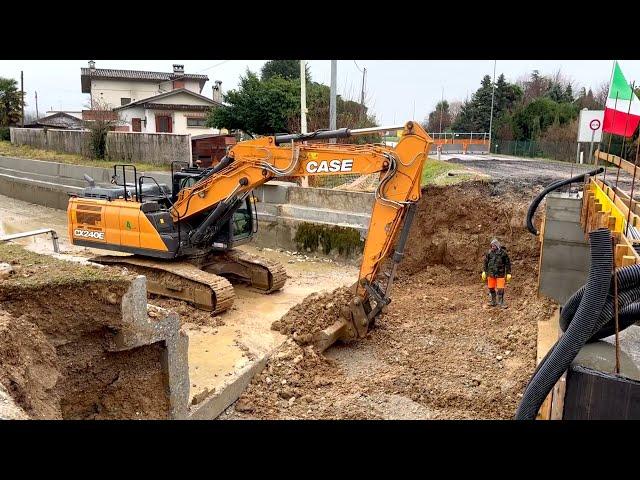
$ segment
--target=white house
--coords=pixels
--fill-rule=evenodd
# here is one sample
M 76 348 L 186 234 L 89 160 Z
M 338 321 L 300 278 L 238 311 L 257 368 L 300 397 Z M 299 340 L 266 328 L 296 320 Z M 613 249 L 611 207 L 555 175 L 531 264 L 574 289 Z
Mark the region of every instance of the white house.
M 204 126 L 206 115 L 211 108 L 221 106 L 221 82 L 216 80 L 211 99 L 201 94 L 208 79 L 207 75 L 185 74 L 183 65 L 173 65 L 173 71 L 168 73 L 131 70 L 103 69 L 95 68 L 95 61 L 89 61 L 89 68 L 81 68 L 81 87 L 83 93 L 89 93 L 92 106 L 111 110 L 120 117 L 117 130 L 148 133 L 163 132 L 195 135 L 217 133 L 218 131 Z M 91 120 L 95 112 L 86 110 L 82 114 L 85 120 Z
M 217 130 L 205 127 L 205 121 L 208 111 L 213 107 L 219 107 L 221 104 L 192 91 L 181 88 L 130 103 L 114 109 L 118 114 L 121 123 L 117 130 L 148 133 L 176 133 L 197 135 L 211 133 L 219 133 Z

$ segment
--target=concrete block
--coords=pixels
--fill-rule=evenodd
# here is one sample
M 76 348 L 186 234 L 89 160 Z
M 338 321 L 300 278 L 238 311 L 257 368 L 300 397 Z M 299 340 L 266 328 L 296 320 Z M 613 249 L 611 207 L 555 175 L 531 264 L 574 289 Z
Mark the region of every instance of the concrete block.
M 188 337 L 180 331 L 180 322 L 177 314 L 162 308 L 147 304 L 146 276 L 137 276 L 131 283 L 126 293 L 122 296 L 121 307 L 123 325 L 114 337 L 112 349 L 116 351 L 129 349 L 160 342 L 164 342 L 165 348 L 162 361 L 168 383 L 171 414 L 172 418 L 186 418 L 189 398 L 188 347 Z
M 588 275 L 588 271 L 566 270 L 543 267 L 541 272 L 540 283 L 540 292 L 562 304 L 564 304 L 572 294 L 585 284 Z
M 320 188 L 312 188 L 292 187 L 289 191 L 289 203 L 294 205 L 357 213 L 364 213 L 370 215 L 375 199 L 375 194 L 366 192 L 354 192 Z
M 546 217 L 547 221 L 552 220 L 579 223 L 581 211 L 580 209 L 559 208 L 555 208 L 550 210 L 546 213 Z
M 190 410 L 188 419 L 197 420 L 214 419 L 219 416 L 222 412 L 238 399 L 249 384 L 252 378 L 263 370 L 269 357 L 265 355 L 259 359 L 250 363 L 235 375 L 218 390 L 210 395 L 196 406 Z
M 584 244 L 567 242 L 555 240 L 545 239 L 543 246 L 542 259 L 542 268 L 544 269 L 548 267 L 566 270 L 584 271 L 589 269 L 590 253 L 588 245 Z
M 292 184 L 287 182 L 273 181 L 265 184 L 255 190 L 255 194 L 259 202 L 281 204 L 288 202 L 288 193 L 290 188 L 292 188 Z
M 298 220 L 309 222 L 321 222 L 325 224 L 333 224 L 343 226 L 361 228 L 368 228 L 370 220 L 370 214 L 354 213 L 350 211 L 332 210 L 324 208 L 314 208 L 291 204 L 281 205 L 281 216 L 288 217 Z
M 545 229 L 544 234 L 545 238 L 545 242 L 549 240 L 555 240 L 576 243 L 587 245 L 583 231 L 578 223 L 569 221 L 558 221 L 547 218 L 545 222 Z
M 0 194 L 28 202 L 59 209 L 66 210 L 69 198 L 68 193 L 80 193 L 82 188 L 66 185 L 59 185 L 52 183 L 33 180 L 0 174 Z

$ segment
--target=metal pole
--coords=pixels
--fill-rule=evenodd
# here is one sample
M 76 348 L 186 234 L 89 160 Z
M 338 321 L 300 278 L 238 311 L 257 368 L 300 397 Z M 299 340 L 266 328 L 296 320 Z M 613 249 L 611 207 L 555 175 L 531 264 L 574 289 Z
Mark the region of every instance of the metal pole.
M 300 60 L 301 103 L 301 133 L 307 133 L 307 121 L 306 92 L 306 60 Z M 309 180 L 308 176 L 303 176 L 301 179 L 301 187 L 309 187 Z
M 590 145 L 590 147 L 588 161 L 587 163 L 591 162 L 593 157 L 593 146 L 594 142 L 595 130 L 592 130 L 592 135 Z
M 331 60 L 331 69 L 330 92 L 330 109 L 329 130 L 336 130 L 336 118 L 337 114 L 336 109 L 337 81 L 337 60 Z M 336 143 L 336 138 L 328 140 L 331 143 Z
M 492 135 L 492 128 L 493 110 L 494 106 L 495 86 L 495 80 L 496 66 L 497 60 L 494 60 L 494 68 L 493 77 L 492 90 L 491 111 L 490 116 L 489 137 L 489 142 L 491 145 Z
M 21 71 L 21 120 L 21 126 L 24 127 L 24 97 L 23 78 L 23 71 Z
M 306 64 L 305 60 L 300 60 L 300 71 L 301 93 L 301 133 L 307 133 L 307 120 L 306 113 L 307 115 L 306 98 Z
M 361 115 L 363 119 L 365 115 L 365 92 L 366 72 L 366 67 L 363 67 L 363 77 L 362 81 L 361 98 Z
M 625 129 L 623 137 L 623 142 L 620 154 L 621 163 L 623 159 L 624 152 L 627 135 L 628 121 L 630 113 L 631 104 L 635 95 L 634 91 L 635 87 L 635 80 L 631 87 L 631 99 L 629 100 L 629 104 L 627 116 L 625 120 Z M 619 178 L 619 174 L 621 167 L 619 167 L 617 172 L 615 185 L 617 188 Z M 633 136 L 633 131 L 632 134 Z
M 640 142 L 637 143 L 636 157 L 634 163 L 634 171 L 633 173 L 631 189 L 629 197 L 629 206 L 628 210 L 627 223 L 625 232 L 625 236 L 628 236 L 628 232 L 631 215 L 632 208 L 633 204 L 633 199 L 635 182 L 637 170 L 638 155 L 640 152 Z
M 441 134 L 442 130 L 442 127 L 443 111 L 444 93 L 444 89 L 442 86 L 442 91 L 440 109 L 440 118 L 439 131 Z
M 38 101 L 37 90 L 35 93 L 35 97 L 36 115 L 36 119 L 40 118 L 39 117 L 38 105 Z
M 617 269 L 614 254 L 612 261 L 613 265 L 614 291 L 614 308 L 615 318 L 614 316 L 615 324 L 615 373 L 618 374 L 620 373 L 620 360 L 619 353 L 620 349 L 619 336 L 619 319 L 618 296 L 618 280 Z M 616 244 L 616 238 L 612 231 L 612 235 L 611 239 L 612 243 L 613 251 L 615 254 Z

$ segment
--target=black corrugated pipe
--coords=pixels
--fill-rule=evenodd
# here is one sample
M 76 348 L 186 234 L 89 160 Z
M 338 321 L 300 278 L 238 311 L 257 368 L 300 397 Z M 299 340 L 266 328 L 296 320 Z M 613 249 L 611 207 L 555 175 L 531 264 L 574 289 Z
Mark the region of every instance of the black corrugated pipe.
M 515 420 L 534 420 L 540 407 L 551 390 L 587 341 L 591 337 L 606 301 L 610 287 L 613 256 L 610 230 L 602 228 L 590 233 L 591 261 L 589 274 L 583 295 L 575 314 L 566 331 L 556 343 L 543 362 L 539 365 L 526 388 L 515 416 Z
M 619 327 L 620 331 L 640 320 L 640 265 L 625 266 L 617 270 L 619 302 Z M 614 311 L 614 296 L 613 287 L 611 286 L 608 297 L 598 322 L 600 327 L 588 341 L 595 341 L 615 334 Z M 560 314 L 560 328 L 564 332 L 568 327 L 584 294 L 585 287 L 583 286 L 570 297 L 562 308 Z
M 583 180 L 588 176 L 594 176 L 604 171 L 604 168 L 601 167 L 592 171 L 569 178 L 569 179 L 557 181 L 548 186 L 534 198 L 529 207 L 526 218 L 526 225 L 531 234 L 538 235 L 539 233 L 532 221 L 535 213 L 539 205 L 547 194 L 565 185 Z

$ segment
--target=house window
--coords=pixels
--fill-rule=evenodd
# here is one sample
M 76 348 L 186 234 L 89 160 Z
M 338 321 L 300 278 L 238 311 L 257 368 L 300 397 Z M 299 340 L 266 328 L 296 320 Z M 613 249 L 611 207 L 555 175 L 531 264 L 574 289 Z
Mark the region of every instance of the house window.
M 135 132 L 141 132 L 141 118 L 132 118 L 132 131 Z
M 187 117 L 187 127 L 195 127 L 206 128 L 206 119 L 204 118 L 199 118 Z
M 131 103 L 131 98 L 121 97 L 121 106 L 127 105 L 127 104 Z
M 170 116 L 156 115 L 156 132 L 161 133 L 172 133 L 172 119 Z
M 185 81 L 183 80 L 174 80 L 173 83 L 173 89 L 178 89 L 185 88 Z

